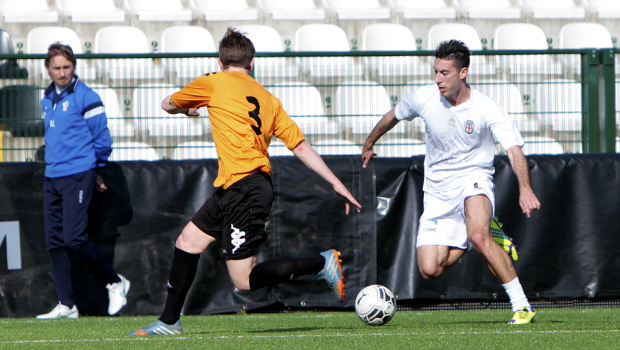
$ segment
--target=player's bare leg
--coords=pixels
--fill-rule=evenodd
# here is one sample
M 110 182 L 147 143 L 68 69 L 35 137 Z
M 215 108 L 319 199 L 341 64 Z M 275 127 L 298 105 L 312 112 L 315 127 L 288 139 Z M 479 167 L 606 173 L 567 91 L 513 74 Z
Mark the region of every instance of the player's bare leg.
M 517 275 L 513 265 L 511 259 L 500 246 L 495 243 L 490 233 L 490 222 L 492 214 L 492 206 L 490 201 L 485 195 L 479 195 L 466 198 L 465 203 L 465 213 L 467 225 L 468 238 L 473 247 L 484 256 L 491 270 L 503 284 L 507 283 L 515 279 Z
M 480 195 L 476 196 L 468 197 L 465 202 L 465 211 L 467 223 L 468 238 L 476 250 L 480 252 L 485 258 L 493 274 L 500 280 L 510 299 L 514 316 L 509 322 L 511 324 L 524 324 L 533 323 L 536 318 L 536 312 L 529 303 L 520 284 L 510 256 L 493 240 L 490 231 L 490 222 L 492 214 L 492 208 L 491 203 L 486 196 Z
M 422 275 L 425 279 L 435 279 L 439 277 L 460 259 L 466 252 L 466 250 L 448 246 L 428 245 L 424 245 L 417 248 L 417 259 L 419 268 Z
M 175 246 L 180 249 L 186 252 L 193 254 L 199 254 L 205 251 L 208 246 L 216 240 L 215 238 L 207 234 L 201 230 L 193 223 L 189 222 L 185 227 L 182 232 L 177 239 Z
M 237 289 L 243 291 L 247 291 L 251 290 L 250 283 L 250 274 L 257 262 L 257 256 L 253 256 L 248 258 L 239 260 L 229 260 L 226 262 L 230 278 L 233 283 Z

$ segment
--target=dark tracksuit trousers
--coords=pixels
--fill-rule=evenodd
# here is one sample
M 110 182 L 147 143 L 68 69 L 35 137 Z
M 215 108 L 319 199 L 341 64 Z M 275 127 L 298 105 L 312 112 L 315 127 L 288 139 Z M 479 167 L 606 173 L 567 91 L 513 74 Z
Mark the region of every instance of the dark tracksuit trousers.
M 86 229 L 88 222 L 88 210 L 93 193 L 96 179 L 95 169 L 65 177 L 53 178 L 44 178 L 44 216 L 46 243 L 51 259 L 52 271 L 59 299 L 62 304 L 70 308 L 74 306 L 74 297 L 71 279 L 71 265 L 70 254 L 79 254 L 89 261 L 94 263 L 106 283 L 112 283 L 120 281 L 111 264 L 87 235 Z

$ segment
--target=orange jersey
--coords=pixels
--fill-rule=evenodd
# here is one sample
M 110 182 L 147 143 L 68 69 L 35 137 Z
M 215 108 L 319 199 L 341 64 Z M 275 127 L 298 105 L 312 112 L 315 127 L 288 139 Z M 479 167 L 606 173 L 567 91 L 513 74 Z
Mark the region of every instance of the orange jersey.
M 302 131 L 282 108 L 280 101 L 249 75 L 239 72 L 217 72 L 200 76 L 171 97 L 172 102 L 177 106 L 183 108 L 197 108 L 205 106 L 208 108 L 212 131 L 218 155 L 218 174 L 213 186 L 226 188 L 242 178 L 254 172 L 261 171 L 272 174 L 267 150 L 273 135 L 281 139 L 288 148 L 292 150 L 305 138 Z

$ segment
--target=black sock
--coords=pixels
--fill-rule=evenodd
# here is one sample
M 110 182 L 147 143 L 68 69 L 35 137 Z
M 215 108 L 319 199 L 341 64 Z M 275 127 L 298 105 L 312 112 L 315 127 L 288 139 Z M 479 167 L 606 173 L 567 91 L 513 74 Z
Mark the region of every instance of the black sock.
M 194 280 L 196 274 L 200 255 L 186 252 L 178 248 L 175 248 L 174 255 L 169 276 L 167 287 L 168 293 L 164 310 L 159 320 L 167 324 L 171 325 L 175 323 L 179 320 L 185 299 L 190 288 Z
M 294 279 L 300 276 L 306 275 L 317 274 L 323 269 L 325 262 L 325 258 L 319 254 L 319 256 L 306 258 L 289 258 L 269 260 L 256 265 L 252 270 L 250 274 L 250 287 L 252 291 L 271 286 Z

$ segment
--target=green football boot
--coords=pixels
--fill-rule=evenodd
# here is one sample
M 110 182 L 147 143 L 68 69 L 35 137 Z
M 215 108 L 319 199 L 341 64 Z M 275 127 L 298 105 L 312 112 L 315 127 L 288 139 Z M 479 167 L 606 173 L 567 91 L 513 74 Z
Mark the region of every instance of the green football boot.
M 516 246 L 513 244 L 512 239 L 505 234 L 502 229 L 502 224 L 499 222 L 497 217 L 493 217 L 491 221 L 490 228 L 493 239 L 497 244 L 501 246 L 506 253 L 511 257 L 513 261 L 518 261 L 518 255 L 516 250 Z

